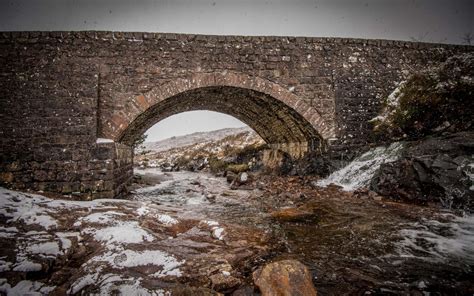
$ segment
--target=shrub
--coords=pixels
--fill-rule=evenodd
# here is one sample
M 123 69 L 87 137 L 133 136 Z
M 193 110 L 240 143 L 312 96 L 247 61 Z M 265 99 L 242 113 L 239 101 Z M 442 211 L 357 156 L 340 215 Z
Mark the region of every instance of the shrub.
M 374 129 L 378 134 L 385 134 L 393 138 L 407 137 L 411 139 L 417 139 L 428 135 L 446 131 L 455 132 L 473 129 L 474 91 L 473 75 L 474 69 L 473 54 L 464 54 L 464 55 L 452 57 L 438 67 L 429 69 L 413 75 L 399 86 L 387 99 L 382 114 L 373 120 L 375 124 Z

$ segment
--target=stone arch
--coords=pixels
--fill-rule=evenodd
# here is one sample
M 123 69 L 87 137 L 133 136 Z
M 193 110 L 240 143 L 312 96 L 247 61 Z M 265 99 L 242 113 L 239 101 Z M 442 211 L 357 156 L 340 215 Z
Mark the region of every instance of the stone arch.
M 321 145 L 321 139 L 326 139 L 332 136 L 332 130 L 317 111 L 293 93 L 277 84 L 261 78 L 233 72 L 224 71 L 220 73 L 197 73 L 186 79 L 177 79 L 166 83 L 160 87 L 156 87 L 129 100 L 122 110 L 112 115 L 105 125 L 102 132 L 105 137 L 111 138 L 115 141 L 130 145 L 137 136 L 144 132 L 155 123 L 165 118 L 178 113 L 195 110 L 209 110 L 225 113 L 235 117 L 244 122 L 251 127 L 268 143 L 274 145 L 290 145 L 305 144 L 310 149 Z

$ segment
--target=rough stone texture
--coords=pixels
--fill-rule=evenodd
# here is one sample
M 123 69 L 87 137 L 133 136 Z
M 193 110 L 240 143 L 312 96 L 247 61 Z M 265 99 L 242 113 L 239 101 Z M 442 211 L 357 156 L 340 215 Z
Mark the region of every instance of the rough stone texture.
M 285 260 L 281 261 L 275 262 L 266 265 L 260 270 L 255 271 L 253 274 L 254 284 L 260 289 L 262 296 L 316 296 L 317 294 L 316 290 L 312 282 L 311 274 L 306 266 L 295 260 Z
M 415 142 L 407 143 L 407 147 L 402 153 L 401 158 L 396 161 L 383 164 L 371 180 L 371 189 L 386 197 L 416 203 L 425 203 L 430 202 L 441 203 L 444 207 L 461 209 L 474 212 L 474 192 L 471 188 L 473 184 L 472 177 L 474 170 L 472 166 L 474 162 L 474 132 L 461 132 L 455 134 L 428 138 Z
M 111 195 L 122 189 L 131 172 L 128 156 L 122 161 L 122 152 L 131 150 L 119 145 L 115 151 L 111 185 L 104 178 L 113 167 L 104 161 L 96 161 L 97 137 L 107 138 L 129 146 L 135 137 L 160 120 L 179 112 L 202 109 L 219 111 L 235 116 L 250 125 L 271 145 L 296 154 L 309 150 L 325 150 L 328 143 L 332 152 L 343 155 L 363 147 L 371 141 L 368 120 L 378 112 L 382 101 L 406 75 L 458 53 L 472 51 L 472 47 L 394 41 L 330 38 L 215 36 L 172 34 L 108 32 L 1 32 L 0 37 L 0 175 L 2 183 L 18 188 L 29 188 L 60 192 L 92 192 L 94 196 Z M 114 190 L 98 189 L 97 181 L 104 181 L 104 187 Z

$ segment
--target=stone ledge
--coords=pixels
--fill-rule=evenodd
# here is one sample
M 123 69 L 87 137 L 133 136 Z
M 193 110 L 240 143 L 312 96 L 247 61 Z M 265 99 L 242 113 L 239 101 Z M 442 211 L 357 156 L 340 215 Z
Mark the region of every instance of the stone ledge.
M 335 37 L 274 36 L 215 35 L 188 34 L 180 33 L 139 32 L 109 31 L 95 31 L 10 31 L 0 32 L 0 40 L 10 40 L 15 39 L 20 42 L 22 41 L 29 42 L 30 39 L 65 39 L 70 38 L 89 39 L 101 41 L 120 40 L 127 40 L 131 42 L 157 40 L 201 41 L 224 42 L 241 42 L 245 43 L 262 42 L 278 42 L 284 44 L 292 43 L 299 44 L 307 42 L 311 43 L 332 44 L 360 45 L 365 46 L 392 47 L 416 49 L 423 48 L 455 48 L 467 50 L 474 50 L 474 46 L 470 45 L 447 44 L 441 43 L 418 42 L 398 40 L 353 38 Z

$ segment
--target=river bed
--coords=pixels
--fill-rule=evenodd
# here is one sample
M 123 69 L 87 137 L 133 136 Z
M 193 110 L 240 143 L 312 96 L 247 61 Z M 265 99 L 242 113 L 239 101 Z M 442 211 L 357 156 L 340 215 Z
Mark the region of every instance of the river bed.
M 290 258 L 301 261 L 310 269 L 319 295 L 470 295 L 474 292 L 474 218 L 470 216 L 457 216 L 448 211 L 387 201 L 366 192 L 346 192 L 335 186 L 317 187 L 311 178 L 261 176 L 243 190 L 232 190 L 224 178 L 205 173 L 181 172 L 164 173 L 156 169 L 135 170 L 142 178 L 152 180 L 146 184 L 139 184 L 125 200 L 63 201 L 30 194 L 1 189 L 0 215 L 2 224 L 0 235 L 6 239 L 0 245 L 0 292 L 10 294 L 33 291 L 42 294 L 109 294 L 113 293 L 149 295 L 214 295 L 216 291 L 231 295 L 253 295 L 257 291 L 253 285 L 252 272 L 267 262 Z

